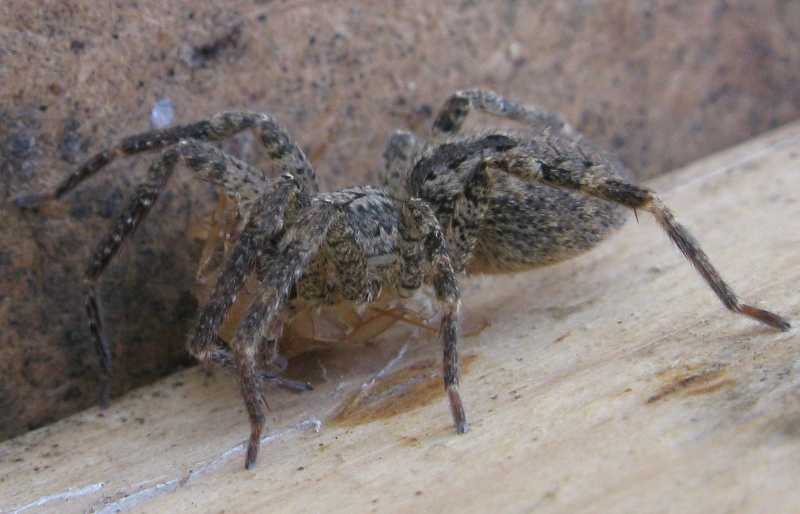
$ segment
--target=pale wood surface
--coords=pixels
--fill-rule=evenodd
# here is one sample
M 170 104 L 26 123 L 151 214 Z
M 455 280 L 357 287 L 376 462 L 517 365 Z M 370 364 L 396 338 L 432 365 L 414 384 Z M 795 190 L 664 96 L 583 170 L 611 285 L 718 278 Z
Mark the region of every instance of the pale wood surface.
M 465 318 L 469 327 L 489 326 L 464 341 L 462 389 L 472 427 L 468 435 L 454 433 L 440 383 L 438 347 L 422 338 L 409 344 L 408 351 L 344 418 L 333 415 L 402 348 L 402 336 L 356 352 L 318 352 L 292 363 L 292 371 L 317 383 L 315 391 L 300 395 L 277 391 L 271 395 L 271 430 L 255 471 L 244 471 L 241 444 L 249 431 L 233 378 L 223 373 L 190 369 L 115 401 L 108 410 L 93 409 L 0 445 L 0 507 L 3 512 L 112 512 L 129 509 L 141 512 L 439 511 L 648 512 L 784 512 L 800 510 L 800 367 L 797 363 L 798 329 L 781 333 L 727 313 L 648 216 L 642 215 L 594 252 L 555 267 L 507 277 L 478 279 L 465 284 Z M 783 314 L 796 325 L 800 322 L 797 257 L 800 252 L 800 125 L 795 123 L 651 183 L 699 240 L 725 277 L 745 299 Z

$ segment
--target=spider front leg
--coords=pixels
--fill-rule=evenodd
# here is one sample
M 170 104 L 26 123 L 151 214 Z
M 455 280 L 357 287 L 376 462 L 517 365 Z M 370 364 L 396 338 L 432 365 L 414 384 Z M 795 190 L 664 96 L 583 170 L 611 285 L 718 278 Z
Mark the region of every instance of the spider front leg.
M 164 152 L 160 158 L 153 162 L 148 171 L 148 181 L 138 187 L 127 208 L 118 216 L 106 238 L 102 240 L 95 250 L 85 272 L 84 285 L 86 298 L 85 303 L 88 316 L 90 330 L 99 357 L 102 378 L 101 405 L 107 406 L 110 399 L 113 370 L 113 352 L 104 326 L 102 305 L 97 290 L 97 281 L 119 249 L 122 243 L 146 216 L 170 177 L 179 158 L 179 153 L 175 148 Z
M 252 197 L 257 190 L 269 189 L 270 182 L 262 177 L 260 172 L 205 142 L 193 140 L 182 140 L 178 144 L 164 150 L 148 169 L 146 181 L 138 186 L 128 205 L 117 218 L 108 234 L 95 249 L 85 272 L 84 285 L 86 297 L 86 306 L 91 334 L 99 355 L 102 378 L 101 405 L 108 405 L 111 392 L 111 379 L 113 372 L 113 351 L 104 326 L 102 307 L 97 291 L 97 282 L 124 242 L 147 215 L 174 172 L 176 165 L 184 164 L 199 178 L 219 184 L 230 191 L 242 191 L 243 196 Z
M 483 167 L 498 169 L 524 180 L 542 182 L 556 187 L 577 190 L 587 195 L 603 199 L 636 210 L 649 211 L 672 241 L 676 245 L 722 302 L 724 306 L 733 312 L 748 316 L 771 327 L 781 330 L 792 328 L 786 320 L 777 314 L 742 303 L 712 264 L 695 239 L 684 226 L 678 223 L 672 213 L 654 192 L 621 179 L 613 173 L 614 163 L 575 140 L 554 136 L 544 136 L 522 144 L 512 151 L 488 157 L 483 161 Z
M 447 243 L 436 215 L 427 203 L 417 198 L 412 198 L 403 205 L 398 226 L 400 256 L 398 266 L 397 289 L 400 296 L 408 296 L 420 288 L 427 275 L 431 275 L 431 281 L 441 312 L 440 338 L 443 354 L 443 371 L 444 385 L 450 402 L 451 412 L 458 433 L 467 433 L 468 426 L 462 400 L 459 393 L 458 349 L 460 336 L 460 297 L 454 269 L 448 253 Z
M 276 252 L 275 243 L 284 229 L 286 218 L 290 218 L 309 205 L 309 198 L 297 182 L 288 177 L 282 177 L 273 183 L 253 204 L 249 212 L 249 216 L 238 238 L 230 251 L 210 295 L 203 308 L 190 334 L 187 345 L 190 352 L 201 361 L 212 362 L 225 365 L 224 351 L 217 344 L 220 328 L 232 306 L 236 301 L 246 280 L 259 262 Z
M 183 140 L 216 141 L 231 137 L 246 130 L 251 130 L 261 142 L 278 173 L 289 173 L 300 181 L 309 192 L 317 192 L 318 185 L 313 168 L 301 149 L 292 139 L 285 127 L 269 114 L 245 111 L 233 111 L 217 114 L 207 120 L 129 136 L 95 154 L 64 180 L 52 192 L 20 194 L 16 199 L 17 205 L 22 208 L 34 208 L 61 197 L 120 156 L 129 156 L 166 148 Z
M 458 133 L 470 112 L 474 110 L 520 122 L 527 125 L 539 134 L 548 131 L 570 134 L 574 131 L 569 124 L 560 116 L 544 109 L 516 102 L 508 99 L 493 91 L 478 89 L 466 90 L 456 91 L 445 103 L 438 114 L 434 122 L 431 133 L 431 138 L 439 140 Z
M 267 404 L 264 395 L 264 376 L 258 364 L 259 346 L 264 340 L 277 340 L 282 329 L 282 322 L 279 313 L 296 281 L 325 240 L 330 225 L 337 216 L 337 209 L 330 204 L 316 203 L 302 211 L 283 234 L 278 234 L 274 227 L 283 226 L 284 217 L 275 215 L 275 202 L 287 204 L 285 197 L 282 202 L 271 193 L 259 199 L 251 212 L 250 217 L 227 261 L 189 339 L 189 351 L 199 359 L 216 363 L 229 358 L 227 353 L 214 344 L 221 324 L 252 269 L 257 265 L 263 293 L 250 306 L 230 344 L 233 362 L 239 379 L 240 389 L 251 424 L 251 430 L 245 463 L 246 468 L 250 468 L 256 463 L 261 435 L 266 418 Z M 288 220 L 295 218 L 290 213 Z

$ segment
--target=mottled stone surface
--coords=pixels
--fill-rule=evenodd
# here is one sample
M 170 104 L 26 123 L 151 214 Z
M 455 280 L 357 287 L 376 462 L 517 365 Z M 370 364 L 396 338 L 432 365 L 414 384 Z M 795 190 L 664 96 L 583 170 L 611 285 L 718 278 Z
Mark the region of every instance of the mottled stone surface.
M 757 3 L 719 0 L 626 2 L 617 0 L 540 2 L 404 1 L 314 3 L 294 0 L 279 2 L 231 0 L 192 4 L 145 0 L 112 6 L 88 1 L 9 1 L 0 14 L 0 437 L 14 436 L 95 403 L 98 393 L 97 363 L 84 318 L 80 279 L 89 253 L 144 172 L 148 157 L 121 160 L 57 203 L 35 212 L 19 212 L 12 201 L 19 192 L 50 188 L 90 154 L 123 135 L 149 128 L 151 110 L 161 98 L 172 99 L 177 123 L 198 119 L 223 110 L 244 108 L 269 111 L 283 121 L 315 161 L 324 189 L 374 181 L 386 132 L 405 126 L 423 133 L 439 104 L 457 87 L 483 86 L 562 114 L 600 146 L 617 152 L 640 179 L 658 174 L 797 117 L 800 99 L 796 70 L 800 68 L 800 1 L 770 0 Z M 184 334 L 196 310 L 194 273 L 199 251 L 198 241 L 215 199 L 210 188 L 180 172 L 153 212 L 109 270 L 102 288 L 111 335 L 117 343 L 117 393 L 152 380 L 189 361 L 182 348 Z M 246 136 L 228 146 L 257 164 L 264 162 Z

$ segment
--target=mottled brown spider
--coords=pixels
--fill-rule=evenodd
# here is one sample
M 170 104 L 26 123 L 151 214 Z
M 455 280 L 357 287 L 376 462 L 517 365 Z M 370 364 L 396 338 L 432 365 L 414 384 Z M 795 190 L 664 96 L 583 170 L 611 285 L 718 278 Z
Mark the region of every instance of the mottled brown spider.
M 160 149 L 143 183 L 93 254 L 85 275 L 87 307 L 91 331 L 100 356 L 107 402 L 112 368 L 112 350 L 104 329 L 96 283 L 120 246 L 150 210 L 178 163 L 188 167 L 197 178 L 217 184 L 237 200 L 243 221 L 210 296 L 188 338 L 188 351 L 202 362 L 216 363 L 236 371 L 251 427 L 245 465 L 250 468 L 256 461 L 266 409 L 265 387 L 268 380 L 288 389 L 302 390 L 311 386 L 278 377 L 282 366 L 277 342 L 294 301 L 310 308 L 346 302 L 365 305 L 386 294 L 407 297 L 425 284 L 432 286 L 441 314 L 439 335 L 443 350 L 444 383 L 457 432 L 467 432 L 467 422 L 458 388 L 459 296 L 457 277 L 465 273 L 497 273 L 519 271 L 567 259 L 593 247 L 623 223 L 622 208 L 650 212 L 727 308 L 783 331 L 791 326 L 779 315 L 741 303 L 710 262 L 698 244 L 652 191 L 628 182 L 619 162 L 583 141 L 560 117 L 546 111 L 514 102 L 488 91 L 470 90 L 453 93 L 436 118 L 428 141 L 423 145 L 409 132 L 396 132 L 388 140 L 380 186 L 365 186 L 321 193 L 311 164 L 283 126 L 268 114 L 230 111 L 200 122 L 131 136 L 100 152 L 60 184 L 53 194 L 20 197 L 20 205 L 30 205 L 61 196 L 119 156 Z M 272 179 L 209 143 L 249 129 L 259 138 L 280 176 Z M 229 342 L 218 337 L 221 325 L 251 274 L 259 282 L 259 291 Z M 520 122 L 521 131 L 494 131 L 461 136 L 460 128 L 472 109 Z

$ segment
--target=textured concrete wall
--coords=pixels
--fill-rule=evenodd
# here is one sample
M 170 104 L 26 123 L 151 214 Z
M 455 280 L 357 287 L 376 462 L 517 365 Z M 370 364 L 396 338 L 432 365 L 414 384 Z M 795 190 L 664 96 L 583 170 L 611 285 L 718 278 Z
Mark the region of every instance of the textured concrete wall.
M 718 0 L 629 2 L 618 0 L 539 2 L 420 1 L 338 2 L 224 0 L 194 3 L 147 0 L 109 4 L 77 0 L 10 1 L 0 14 L 0 437 L 15 435 L 95 403 L 99 375 L 82 308 L 81 275 L 90 252 L 146 168 L 147 156 L 119 161 L 61 201 L 35 212 L 19 212 L 12 201 L 19 192 L 50 188 L 96 150 L 122 136 L 149 128 L 151 108 L 163 97 L 173 100 L 177 123 L 203 118 L 222 110 L 243 108 L 270 111 L 283 121 L 315 161 L 324 189 L 374 181 L 386 132 L 404 126 L 423 133 L 440 103 L 456 88 L 479 85 L 561 113 L 600 146 L 618 153 L 640 179 L 658 174 L 797 117 L 800 99 L 796 70 L 800 68 L 800 1 L 769 0 L 756 3 Z M 210 188 L 181 173 L 104 278 L 102 288 L 112 338 L 117 342 L 117 393 L 145 383 L 189 362 L 183 348 L 184 334 L 197 308 L 194 274 L 203 230 L 215 200 Z M 239 138 L 227 147 L 260 164 L 264 163 L 247 138 Z

